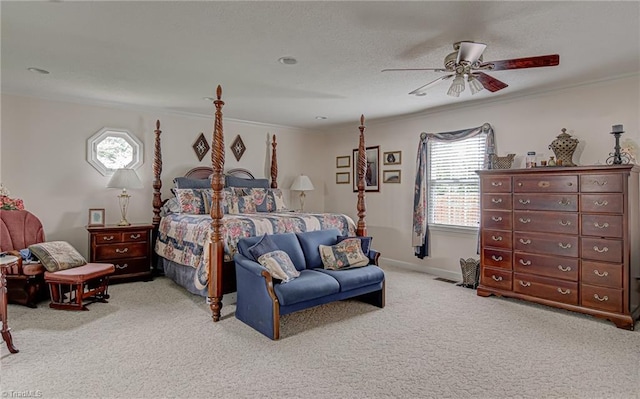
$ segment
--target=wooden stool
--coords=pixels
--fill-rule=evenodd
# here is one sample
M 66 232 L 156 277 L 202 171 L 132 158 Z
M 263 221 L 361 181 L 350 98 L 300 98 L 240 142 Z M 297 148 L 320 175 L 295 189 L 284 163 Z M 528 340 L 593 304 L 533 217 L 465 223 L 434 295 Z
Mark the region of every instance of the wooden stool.
M 87 305 L 94 302 L 107 302 L 108 276 L 114 272 L 115 268 L 113 264 L 95 263 L 89 263 L 82 266 L 55 272 L 45 272 L 44 277 L 49 286 L 51 297 L 51 302 L 49 306 L 56 309 L 77 310 L 88 310 Z M 68 300 L 66 301 L 64 290 L 68 284 Z

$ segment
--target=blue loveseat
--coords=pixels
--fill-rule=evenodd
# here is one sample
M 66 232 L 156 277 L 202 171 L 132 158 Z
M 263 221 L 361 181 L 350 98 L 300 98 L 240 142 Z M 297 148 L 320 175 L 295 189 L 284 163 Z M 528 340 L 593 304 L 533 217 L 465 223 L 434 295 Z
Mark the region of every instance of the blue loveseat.
M 379 254 L 376 250 L 368 250 L 369 265 L 345 270 L 324 270 L 318 245 L 333 245 L 338 242 L 339 230 L 323 230 L 314 232 L 276 234 L 268 236 L 278 248 L 288 254 L 294 266 L 300 273 L 299 277 L 285 283 L 273 278 L 269 272 L 254 258 L 249 249 L 259 241 L 261 237 L 242 238 L 238 244 L 238 252 L 234 257 L 237 282 L 237 305 L 235 313 L 237 318 L 273 340 L 279 339 L 280 316 L 308 308 L 339 300 L 356 297 L 381 308 L 385 307 L 385 274 L 377 265 Z

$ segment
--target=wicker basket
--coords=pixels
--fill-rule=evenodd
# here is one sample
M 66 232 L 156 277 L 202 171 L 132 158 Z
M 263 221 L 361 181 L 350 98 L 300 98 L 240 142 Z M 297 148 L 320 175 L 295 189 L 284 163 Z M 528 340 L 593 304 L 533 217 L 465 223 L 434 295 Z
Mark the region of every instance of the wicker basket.
M 515 154 L 509 154 L 505 156 L 498 156 L 492 153 L 489 158 L 491 165 L 491 169 L 511 169 L 515 156 Z
M 466 259 L 460 258 L 460 262 L 462 273 L 463 280 L 461 285 L 468 288 L 477 288 L 479 282 L 480 260 L 475 259 L 471 258 Z

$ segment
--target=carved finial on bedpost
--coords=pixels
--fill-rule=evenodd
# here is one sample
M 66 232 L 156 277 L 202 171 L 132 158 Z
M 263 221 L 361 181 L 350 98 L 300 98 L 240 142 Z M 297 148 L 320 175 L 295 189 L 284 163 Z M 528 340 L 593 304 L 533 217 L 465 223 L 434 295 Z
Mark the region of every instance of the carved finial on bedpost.
M 154 153 L 153 170 L 154 178 L 152 186 L 153 186 L 153 197 L 152 201 L 153 211 L 153 216 L 152 223 L 155 229 L 159 226 L 160 220 L 160 210 L 162 206 L 161 193 L 160 191 L 162 186 L 161 176 L 162 168 L 161 137 L 160 122 L 159 120 L 156 121 L 155 140 Z
M 360 120 L 361 125 L 359 127 L 360 132 L 358 152 L 357 169 L 357 181 L 358 197 L 357 204 L 358 218 L 356 233 L 359 236 L 367 236 L 365 216 L 366 218 L 365 190 L 365 177 L 367 160 L 366 159 L 366 152 L 364 136 L 364 132 L 366 128 L 364 124 L 365 118 L 362 114 Z
M 277 180 L 278 170 L 276 150 L 277 143 L 276 142 L 276 135 L 274 134 L 272 138 L 272 144 L 271 142 L 272 147 L 271 166 L 271 188 L 277 188 Z
M 224 175 L 223 175 L 225 156 L 224 151 L 224 138 L 222 120 L 222 108 L 224 103 L 221 99 L 222 90 L 219 84 L 216 91 L 217 99 L 213 102 L 216 108 L 212 146 L 212 167 L 213 171 L 211 183 L 212 189 L 212 204 L 211 209 L 212 225 L 210 257 L 208 266 L 209 278 L 208 294 L 211 308 L 213 321 L 215 322 L 219 321 L 222 305 L 222 275 L 223 253 L 224 250 L 221 231 L 223 214 L 222 205 L 222 192 L 224 184 Z

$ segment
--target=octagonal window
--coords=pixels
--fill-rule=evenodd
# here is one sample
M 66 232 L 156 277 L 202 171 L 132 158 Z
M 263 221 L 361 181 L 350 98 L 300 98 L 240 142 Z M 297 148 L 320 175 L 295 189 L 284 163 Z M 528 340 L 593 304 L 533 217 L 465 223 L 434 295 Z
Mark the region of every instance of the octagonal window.
M 127 130 L 123 130 L 108 128 L 103 128 L 87 140 L 87 161 L 103 175 L 107 176 L 113 174 L 116 169 L 123 168 L 135 169 L 142 164 L 142 152 L 143 147 L 141 141 Z

